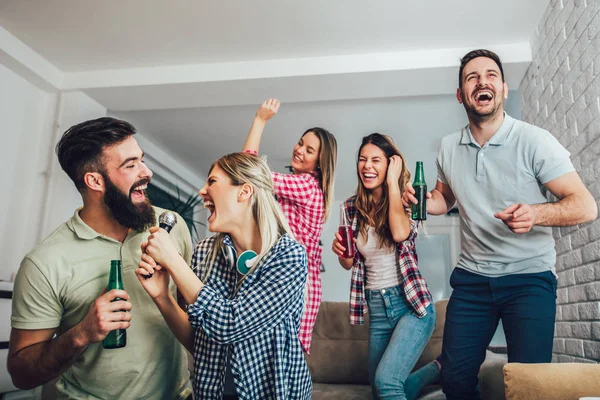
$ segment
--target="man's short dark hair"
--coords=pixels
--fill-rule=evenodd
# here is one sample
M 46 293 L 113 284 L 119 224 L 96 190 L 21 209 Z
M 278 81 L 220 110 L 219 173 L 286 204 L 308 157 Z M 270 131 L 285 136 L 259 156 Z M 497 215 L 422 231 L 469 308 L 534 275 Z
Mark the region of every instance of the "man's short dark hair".
M 498 55 L 490 50 L 481 49 L 471 51 L 461 58 L 461 62 L 459 70 L 459 88 L 462 88 L 462 76 L 463 70 L 467 63 L 476 58 L 481 57 L 485 57 L 490 59 L 494 61 L 498 66 L 500 70 L 502 81 L 505 82 L 503 68 L 502 63 Z
M 66 131 L 56 146 L 56 152 L 60 165 L 80 191 L 85 188 L 84 177 L 85 173 L 95 171 L 104 172 L 102 153 L 105 148 L 113 146 L 122 142 L 132 135 L 136 133 L 134 126 L 125 121 L 109 117 L 104 117 L 86 121 L 73 126 Z

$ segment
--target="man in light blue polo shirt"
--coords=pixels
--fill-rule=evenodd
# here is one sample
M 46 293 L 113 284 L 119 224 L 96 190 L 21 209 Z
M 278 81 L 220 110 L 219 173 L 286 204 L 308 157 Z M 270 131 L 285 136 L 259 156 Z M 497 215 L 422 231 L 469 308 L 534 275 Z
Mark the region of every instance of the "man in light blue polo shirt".
M 454 290 L 448 304 L 443 342 L 441 380 L 447 399 L 480 399 L 477 374 L 484 359 L 486 350 L 501 318 L 507 340 L 509 362 L 539 363 L 551 361 L 556 305 L 555 252 L 551 226 L 569 226 L 591 221 L 597 217 L 597 208 L 594 199 L 584 185 L 569 159 L 569 154 L 548 131 L 509 117 L 504 111 L 504 102 L 508 94 L 500 58 L 489 50 L 475 50 L 464 56 L 461 61 L 457 99 L 465 108 L 470 123 L 461 130 L 444 138 L 436 160 L 438 175 L 437 187 L 428 194 L 427 212 L 433 215 L 445 214 L 456 202 L 459 210 L 461 226 L 461 255 L 449 281 Z M 409 187 L 402 197 L 406 206 L 415 201 L 413 188 Z M 548 191 L 558 198 L 557 202 L 548 202 L 546 195 Z

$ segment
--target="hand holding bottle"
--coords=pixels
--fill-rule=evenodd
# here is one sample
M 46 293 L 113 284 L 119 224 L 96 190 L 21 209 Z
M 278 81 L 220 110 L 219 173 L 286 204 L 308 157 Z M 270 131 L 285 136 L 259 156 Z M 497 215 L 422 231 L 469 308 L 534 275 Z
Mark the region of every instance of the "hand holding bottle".
M 407 184 L 404 192 L 402 196 L 402 201 L 405 208 L 411 208 L 411 219 L 416 220 L 427 220 L 427 199 L 432 197 L 431 193 L 427 191 L 427 186 L 424 177 L 423 161 L 417 161 L 416 166 L 415 178 L 412 185 Z
M 415 196 L 415 191 L 411 183 L 407 182 L 405 189 L 402 195 L 402 202 L 404 207 L 407 208 L 411 208 L 411 204 L 415 204 L 419 203 Z M 431 192 L 427 192 L 426 196 L 427 200 L 432 198 Z
M 419 202 L 415 196 L 415 189 L 410 182 L 406 182 L 406 186 L 404 189 L 404 193 L 402 193 L 402 205 L 404 205 L 404 208 L 410 208 L 412 203 L 413 204 L 417 204 Z M 427 200 L 431 199 L 431 192 L 427 192 L 424 196 L 428 199 Z
M 333 243 L 332 249 L 336 255 L 340 258 L 350 259 L 354 257 L 354 240 L 352 228 L 346 212 L 345 204 L 340 204 L 340 221 L 338 231 L 335 236 L 336 236 Z
M 103 291 L 99 297 L 92 304 L 88 312 L 84 318 L 75 328 L 78 334 L 77 336 L 82 347 L 103 341 L 111 331 L 119 329 L 125 329 L 129 328 L 131 319 L 131 314 L 126 311 L 131 311 L 132 305 L 129 301 L 129 295 L 123 290 L 114 289 L 107 292 Z M 117 298 L 121 300 L 113 301 Z
M 341 236 L 338 230 L 335 235 L 332 245 L 332 250 L 338 257 L 338 261 L 344 269 L 349 270 L 352 266 L 353 262 L 353 258 L 348 258 L 344 257 L 344 253 L 346 253 L 346 247 L 342 245 L 343 241 L 342 234 Z M 351 245 L 352 249 L 356 242 L 356 238 L 353 238 L 353 244 Z
M 342 245 L 342 240 L 343 242 L 342 236 L 338 233 L 340 232 L 336 232 L 335 235 L 334 239 L 332 243 L 332 250 L 338 257 L 339 258 L 345 258 L 343 257 L 345 250 L 346 252 L 346 247 Z

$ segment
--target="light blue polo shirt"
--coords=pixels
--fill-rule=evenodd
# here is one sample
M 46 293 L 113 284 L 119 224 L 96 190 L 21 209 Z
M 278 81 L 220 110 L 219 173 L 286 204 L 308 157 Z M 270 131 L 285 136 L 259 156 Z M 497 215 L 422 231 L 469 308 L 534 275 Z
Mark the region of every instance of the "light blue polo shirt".
M 461 253 L 457 266 L 478 274 L 489 276 L 500 276 L 519 273 L 536 273 L 550 270 L 555 273 L 556 255 L 551 227 L 534 226 L 530 232 L 523 234 L 515 234 L 499 219 L 494 218 L 494 214 L 515 203 L 539 204 L 547 202 L 544 184 L 575 170 L 569 158 L 570 153 L 547 131 L 511 117 L 505 113 L 504 121 L 498 130 L 482 148 L 472 136 L 468 125 L 460 131 L 444 137 L 436 161 L 438 172 L 438 180 L 450 186 L 456 198 L 459 211 L 461 228 Z

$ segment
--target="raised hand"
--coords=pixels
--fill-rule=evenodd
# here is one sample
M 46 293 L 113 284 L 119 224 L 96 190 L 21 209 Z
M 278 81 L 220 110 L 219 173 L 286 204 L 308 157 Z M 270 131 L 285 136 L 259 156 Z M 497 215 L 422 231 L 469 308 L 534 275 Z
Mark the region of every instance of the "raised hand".
M 537 213 L 535 208 L 530 205 L 523 203 L 513 204 L 501 211 L 494 214 L 495 218 L 502 220 L 505 225 L 513 232 L 517 234 L 528 233 L 535 224 Z
M 394 185 L 398 185 L 398 182 L 401 175 L 403 164 L 401 157 L 397 155 L 393 155 L 393 156 L 389 158 L 389 162 L 387 172 L 386 179 L 388 187 L 390 187 Z
M 276 99 L 271 98 L 262 103 L 256 113 L 256 118 L 264 122 L 266 122 L 272 118 L 278 111 L 280 106 L 280 102 Z
M 114 289 L 106 293 L 102 293 L 93 303 L 85 317 L 77 326 L 79 336 L 84 345 L 100 342 L 107 336 L 110 331 L 118 329 L 125 329 L 129 328 L 131 319 L 131 314 L 126 311 L 131 311 L 132 305 L 129 301 L 129 295 L 123 290 Z M 116 298 L 123 299 L 114 302 L 110 302 Z

